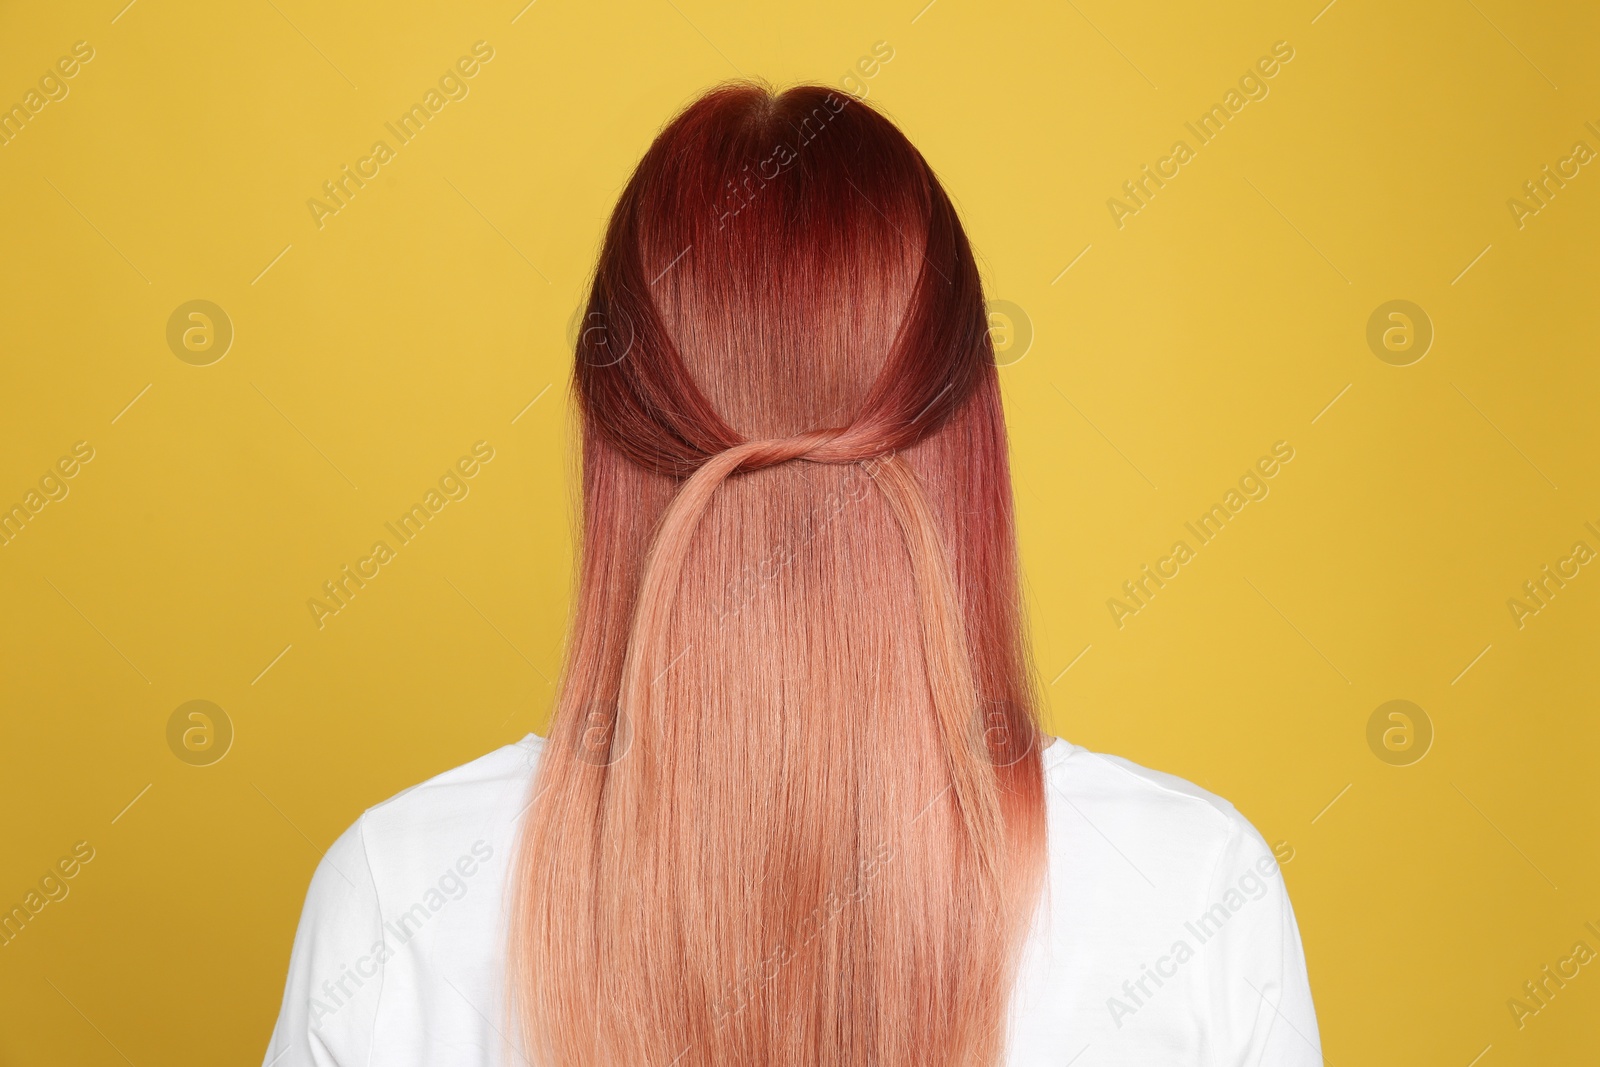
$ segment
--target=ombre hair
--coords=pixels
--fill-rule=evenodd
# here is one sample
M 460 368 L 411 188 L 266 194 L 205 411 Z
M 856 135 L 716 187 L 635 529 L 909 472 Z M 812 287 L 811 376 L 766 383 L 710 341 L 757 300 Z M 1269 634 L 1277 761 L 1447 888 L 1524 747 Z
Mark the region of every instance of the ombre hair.
M 554 1067 L 995 1064 L 1004 1056 L 1009 993 L 1045 868 L 1044 803 L 1036 693 L 1024 636 L 1003 417 L 981 283 L 956 211 L 924 159 L 892 122 L 862 100 L 812 85 L 781 92 L 736 83 L 702 96 L 660 133 L 631 177 L 609 223 L 576 349 L 575 380 L 582 430 L 581 564 L 563 678 L 521 835 L 510 936 L 511 1004 L 531 1061 Z

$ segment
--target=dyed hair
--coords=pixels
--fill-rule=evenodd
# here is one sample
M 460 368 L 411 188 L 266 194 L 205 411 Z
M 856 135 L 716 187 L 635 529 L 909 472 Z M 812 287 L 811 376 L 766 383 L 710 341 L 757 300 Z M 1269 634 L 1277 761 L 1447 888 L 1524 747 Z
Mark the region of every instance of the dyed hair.
M 510 950 L 511 1003 L 532 1062 L 560 1066 L 997 1064 L 1004 1054 L 1009 991 L 1041 882 L 1045 849 L 1041 737 L 1022 621 L 1004 424 L 980 278 L 954 208 L 922 156 L 885 116 L 857 99 L 814 85 L 773 92 L 737 83 L 701 97 L 662 131 L 637 167 L 610 220 L 575 352 L 582 434 L 581 565 L 563 680 L 518 851 Z

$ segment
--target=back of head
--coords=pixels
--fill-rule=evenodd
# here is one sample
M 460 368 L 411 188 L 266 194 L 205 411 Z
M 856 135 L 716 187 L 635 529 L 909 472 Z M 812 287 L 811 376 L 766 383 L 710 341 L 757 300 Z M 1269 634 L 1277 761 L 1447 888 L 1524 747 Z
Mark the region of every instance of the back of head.
M 975 262 L 950 202 L 919 153 L 885 117 L 858 100 L 808 85 L 779 94 L 741 84 L 705 95 L 660 133 L 624 191 L 607 232 L 575 358 L 583 431 L 582 564 L 561 692 L 523 832 L 511 949 L 514 1002 L 535 1064 L 969 1064 L 998 1062 L 1012 970 L 1043 867 L 1043 799 L 1035 711 L 1019 608 L 1010 490 L 997 382 Z

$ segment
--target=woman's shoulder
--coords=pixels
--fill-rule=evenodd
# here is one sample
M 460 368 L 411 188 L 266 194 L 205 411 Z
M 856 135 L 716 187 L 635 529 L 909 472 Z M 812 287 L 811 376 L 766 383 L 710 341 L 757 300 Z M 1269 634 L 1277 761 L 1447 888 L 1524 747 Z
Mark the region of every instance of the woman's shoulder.
M 1123 757 L 1094 751 L 1058 737 L 1043 753 L 1053 852 L 1064 848 L 1081 857 L 1085 852 L 1106 858 L 1108 866 L 1147 889 L 1154 886 L 1183 887 L 1193 892 L 1221 875 L 1224 864 L 1242 869 L 1265 864 L 1274 853 L 1256 826 L 1228 800 L 1182 777 L 1150 768 Z
M 377 915 L 380 909 L 408 904 L 444 882 L 447 890 L 454 890 L 456 881 L 486 882 L 483 872 L 504 867 L 515 840 L 515 828 L 524 808 L 543 742 L 537 735 L 532 734 L 429 778 L 365 809 L 328 847 L 310 880 L 302 916 L 302 936 L 308 923 L 333 919 L 352 923 L 359 915 Z
M 1167 1062 L 1175 1049 L 1211 1048 L 1213 1062 L 1309 1066 L 1319 1062 L 1317 1029 L 1297 924 L 1274 852 L 1253 824 L 1226 799 L 1180 777 L 1058 739 L 1042 753 L 1047 784 L 1048 883 L 1020 989 L 1019 1045 L 1040 1053 L 1021 1062 L 1050 1062 L 1056 1048 L 1090 1042 L 1107 1063 Z
M 377 887 L 423 881 L 466 856 L 500 858 L 514 841 L 516 825 L 528 804 L 531 784 L 544 743 L 540 736 L 531 734 L 413 785 L 366 809 L 329 851 L 330 860 L 337 852 L 352 853 L 357 845 Z
M 524 794 L 531 781 L 544 745 L 544 739 L 533 733 L 409 787 L 366 809 L 360 817 L 369 840 L 396 832 L 411 840 L 419 832 L 457 829 L 495 819 L 508 813 L 518 814 L 528 798 Z
M 1248 824 L 1232 802 L 1182 777 L 1142 765 L 1130 759 L 1110 753 L 1094 751 L 1057 736 L 1043 751 L 1042 760 L 1048 784 L 1064 802 L 1093 804 L 1132 815 L 1160 815 L 1211 827 L 1214 832 L 1230 832 L 1241 822 Z
M 466 998 L 436 1036 L 444 1042 L 494 1047 L 493 1035 L 480 1020 L 494 1017 L 499 996 L 494 961 L 499 957 L 503 897 L 520 820 L 543 743 L 533 734 L 423 781 L 365 810 L 327 850 L 311 879 L 292 947 L 283 1004 L 266 1061 L 283 1066 L 328 1062 L 351 1063 L 378 1061 L 386 1030 L 378 1026 L 380 1002 L 401 1006 Z M 434 982 L 446 973 L 455 975 L 449 997 Z M 409 1034 L 402 1028 L 388 1037 L 403 1044 Z

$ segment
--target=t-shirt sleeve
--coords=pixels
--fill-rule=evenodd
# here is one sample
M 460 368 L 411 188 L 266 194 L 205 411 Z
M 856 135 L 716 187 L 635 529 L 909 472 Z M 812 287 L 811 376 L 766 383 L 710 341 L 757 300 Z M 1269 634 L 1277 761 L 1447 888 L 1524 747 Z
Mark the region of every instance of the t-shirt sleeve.
M 292 948 L 283 1003 L 264 1061 L 264 1067 L 367 1067 L 387 951 L 384 947 L 380 906 L 365 847 L 362 820 L 358 820 L 335 841 L 317 867 L 311 881 Z
M 1277 859 L 1254 827 L 1237 812 L 1231 813 L 1229 834 L 1211 884 L 1206 913 L 1215 927 L 1214 942 L 1203 950 L 1211 1017 L 1209 1062 L 1218 1067 L 1319 1067 L 1322 1063 L 1320 1040 L 1300 934 Z

